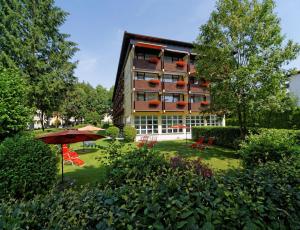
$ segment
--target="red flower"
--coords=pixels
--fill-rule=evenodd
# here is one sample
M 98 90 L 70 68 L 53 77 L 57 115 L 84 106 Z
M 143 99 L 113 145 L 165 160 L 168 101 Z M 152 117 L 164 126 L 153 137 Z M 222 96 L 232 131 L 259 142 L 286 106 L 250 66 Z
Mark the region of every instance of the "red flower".
M 204 106 L 209 105 L 209 101 L 201 101 L 201 105 L 206 105 Z
M 186 63 L 183 61 L 177 61 L 176 64 L 178 67 L 184 67 Z
M 205 81 L 201 83 L 200 86 L 203 87 L 208 87 L 210 82 L 209 81 Z
M 158 63 L 160 59 L 157 57 L 150 57 L 149 62 L 155 64 L 157 64 Z
M 188 103 L 185 101 L 178 101 L 177 104 L 179 106 L 184 106 Z
M 160 82 L 160 80 L 156 79 L 152 79 L 148 81 L 150 84 L 159 84 Z
M 148 105 L 159 105 L 160 103 L 160 101 L 158 100 L 151 100 L 147 102 L 150 104 Z
M 176 82 L 176 85 L 179 86 L 183 86 L 187 83 L 184 82 L 186 81 L 180 80 Z

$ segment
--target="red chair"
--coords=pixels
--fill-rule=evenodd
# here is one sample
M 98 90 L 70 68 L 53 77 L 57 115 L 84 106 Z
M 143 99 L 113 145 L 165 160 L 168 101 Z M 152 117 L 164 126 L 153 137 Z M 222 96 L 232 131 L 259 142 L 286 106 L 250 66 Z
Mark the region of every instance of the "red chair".
M 73 151 L 72 153 L 71 151 L 67 146 L 66 144 L 63 144 L 63 153 L 68 153 L 70 157 L 74 158 L 78 158 L 80 156 L 75 152 Z
M 63 147 L 63 159 L 64 163 L 71 163 L 73 165 L 82 166 L 86 163 L 83 160 L 79 159 L 79 155 L 75 152 L 71 152 L 69 148 L 68 148 L 66 144 L 63 144 L 62 149 Z
M 203 137 L 202 135 L 196 142 L 191 145 L 192 148 L 197 148 L 201 145 L 202 145 L 205 139 L 204 135 Z
M 208 142 L 207 144 L 202 144 L 198 146 L 199 151 L 200 150 L 203 150 L 213 145 L 213 143 L 215 139 L 215 137 L 209 137 Z

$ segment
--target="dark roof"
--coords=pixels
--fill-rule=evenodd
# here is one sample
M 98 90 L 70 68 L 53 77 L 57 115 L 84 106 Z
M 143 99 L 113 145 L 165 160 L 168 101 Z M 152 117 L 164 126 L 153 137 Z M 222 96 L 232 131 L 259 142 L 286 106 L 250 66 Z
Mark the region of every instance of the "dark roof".
M 140 41 L 149 42 L 157 44 L 174 46 L 175 47 L 182 47 L 186 48 L 190 50 L 193 48 L 193 44 L 191 43 L 162 38 L 154 37 L 145 35 L 129 33 L 126 30 L 124 33 L 123 39 L 119 61 L 116 77 L 114 91 L 113 96 L 113 100 L 114 98 L 115 92 L 117 87 L 116 86 L 118 82 L 119 77 L 123 68 L 129 45 L 131 40 L 135 40 Z

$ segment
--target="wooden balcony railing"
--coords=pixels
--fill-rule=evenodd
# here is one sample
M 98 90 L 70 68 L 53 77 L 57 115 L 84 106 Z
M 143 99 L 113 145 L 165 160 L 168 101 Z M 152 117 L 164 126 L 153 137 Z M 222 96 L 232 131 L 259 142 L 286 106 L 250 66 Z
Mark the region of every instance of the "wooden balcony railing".
M 187 93 L 187 84 L 181 85 L 180 85 L 176 83 L 164 82 L 163 84 L 163 88 L 164 88 L 166 92 L 178 92 Z
M 164 110 L 169 111 L 183 111 L 188 110 L 188 103 L 182 104 L 181 104 L 177 102 L 164 102 Z
M 157 101 L 160 103 L 152 103 L 148 101 L 134 101 L 134 109 L 137 111 L 161 111 L 162 109 L 162 105 L 161 101 Z
M 176 62 L 168 63 L 170 62 L 165 62 L 164 65 L 164 69 L 167 73 L 168 71 L 171 72 L 182 72 L 186 73 L 187 71 L 187 65 L 186 63 L 182 66 L 177 65 Z
M 160 71 L 161 69 L 161 60 L 159 59 L 160 60 L 156 63 L 153 62 L 149 60 L 134 59 L 133 62 L 134 67 L 138 69 L 143 69 L 147 70 Z
M 134 80 L 134 88 L 138 91 L 153 91 L 158 92 L 156 91 L 161 91 L 162 87 L 162 85 L 160 81 L 157 83 L 151 83 L 150 81 L 146 80 Z

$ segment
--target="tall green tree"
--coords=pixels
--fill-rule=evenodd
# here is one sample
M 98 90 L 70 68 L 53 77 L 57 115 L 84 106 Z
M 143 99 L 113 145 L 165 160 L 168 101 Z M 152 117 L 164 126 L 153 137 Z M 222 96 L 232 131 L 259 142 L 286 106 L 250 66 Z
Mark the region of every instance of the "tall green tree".
M 30 101 L 35 108 L 41 111 L 40 121 L 44 130 L 44 116 L 57 110 L 67 92 L 72 86 L 76 80 L 73 75 L 73 71 L 76 66 L 71 60 L 77 49 L 75 43 L 68 40 L 69 35 L 60 32 L 60 27 L 66 20 L 67 13 L 55 5 L 53 0 L 45 0 L 41 1 L 33 0 L 14 0 L 10 1 L 4 0 L 0 0 L 0 66 L 19 68 L 27 78 L 32 90 L 29 95 Z
M 24 78 L 22 78 L 19 72 L 15 70 L 9 69 L 0 69 L 0 140 L 4 139 L 5 137 L 10 136 L 20 131 L 25 129 L 32 120 L 32 111 L 27 103 L 28 90 L 29 88 Z
M 207 23 L 200 28 L 200 33 L 195 42 L 195 50 L 198 54 L 196 67 L 198 72 L 211 82 L 212 106 L 212 110 L 228 112 L 229 111 L 235 114 L 238 118 L 242 136 L 246 135 L 247 123 L 248 117 L 255 113 L 257 109 L 278 110 L 282 100 L 285 100 L 286 94 L 285 82 L 288 75 L 293 71 L 284 69 L 289 62 L 297 57 L 300 49 L 299 45 L 290 41 L 285 41 L 281 32 L 280 21 L 274 11 L 276 3 L 272 0 L 219 0 L 216 4 L 216 8 L 212 13 Z

